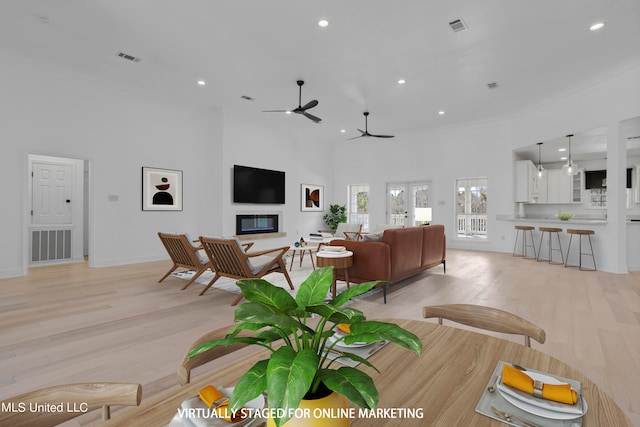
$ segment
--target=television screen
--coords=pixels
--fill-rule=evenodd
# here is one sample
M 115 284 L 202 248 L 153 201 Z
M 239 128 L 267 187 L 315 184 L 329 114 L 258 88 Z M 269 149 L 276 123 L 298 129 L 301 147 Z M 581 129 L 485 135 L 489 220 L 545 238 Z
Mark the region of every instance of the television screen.
M 233 202 L 238 203 L 277 204 L 285 204 L 285 172 L 244 166 L 234 165 L 233 172 Z

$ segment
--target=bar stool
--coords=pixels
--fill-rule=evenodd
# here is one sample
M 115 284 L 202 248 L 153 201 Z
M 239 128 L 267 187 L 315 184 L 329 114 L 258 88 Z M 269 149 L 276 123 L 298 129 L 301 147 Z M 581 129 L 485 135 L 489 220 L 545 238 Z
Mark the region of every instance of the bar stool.
M 567 229 L 567 233 L 571 235 L 566 257 L 565 260 L 565 267 L 579 267 L 580 270 L 587 271 L 596 271 L 596 263 L 592 245 L 591 240 L 591 235 L 595 234 L 594 230 L 589 230 Z M 579 265 L 569 265 L 568 260 L 570 252 L 571 243 L 573 235 L 579 235 Z M 582 267 L 582 255 L 589 256 L 593 259 L 594 266 L 593 269 L 586 269 Z M 591 253 L 583 253 L 582 248 L 582 237 L 587 235 L 589 242 Z
M 562 251 L 560 238 L 559 233 L 563 231 L 561 228 L 545 227 L 539 227 L 538 230 L 542 233 L 539 245 L 537 261 L 547 261 L 551 264 L 559 265 L 564 264 L 564 256 Z M 548 233 L 548 259 L 541 259 L 541 248 L 545 233 Z M 553 262 L 553 251 L 559 252 L 561 256 L 561 262 Z M 554 250 L 552 243 L 552 232 L 556 235 L 558 244 L 558 248 Z
M 517 256 L 516 249 L 519 235 L 521 230 L 523 232 L 522 245 L 522 252 L 521 256 L 525 259 L 535 259 L 537 258 L 534 239 L 533 234 L 533 230 L 536 228 L 532 226 L 526 226 L 516 225 L 515 228 L 517 232 L 514 244 L 513 256 Z M 527 257 L 527 249 L 529 248 L 533 249 L 533 257 Z M 527 245 L 527 232 L 529 232 L 531 243 Z

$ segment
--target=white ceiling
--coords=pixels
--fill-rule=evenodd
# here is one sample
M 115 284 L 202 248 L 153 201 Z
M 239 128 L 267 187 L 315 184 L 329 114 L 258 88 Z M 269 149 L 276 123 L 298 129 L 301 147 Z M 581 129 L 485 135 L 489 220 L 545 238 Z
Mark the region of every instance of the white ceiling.
M 537 104 L 576 85 L 595 78 L 640 56 L 640 0 L 549 0 L 527 1 L 501 0 L 404 1 L 362 0 L 90 0 L 1 0 L 0 5 L 0 48 L 64 68 L 109 87 L 162 101 L 205 110 L 220 108 L 236 110 L 310 141 L 335 142 L 359 135 L 357 128 L 364 129 L 363 111 L 370 111 L 369 132 L 396 135 L 396 142 L 408 131 L 505 117 Z M 316 98 L 320 104 L 309 112 L 323 119 L 319 125 L 301 116 L 260 112 L 266 109 L 292 109 L 298 105 L 297 79 L 305 80 L 301 104 Z M 468 30 L 454 33 L 447 23 L 460 18 L 467 24 Z M 117 57 L 119 51 L 141 58 L 137 64 Z M 588 27 L 599 20 L 607 24 L 601 31 L 591 32 Z M 329 20 L 329 26 L 321 29 L 316 23 L 322 18 Z M 489 90 L 487 83 L 497 82 L 498 89 Z M 208 83 L 203 87 L 196 85 L 198 78 Z M 254 101 L 242 100 L 243 95 L 253 97 Z M 396 82 L 401 78 L 407 81 L 403 86 Z

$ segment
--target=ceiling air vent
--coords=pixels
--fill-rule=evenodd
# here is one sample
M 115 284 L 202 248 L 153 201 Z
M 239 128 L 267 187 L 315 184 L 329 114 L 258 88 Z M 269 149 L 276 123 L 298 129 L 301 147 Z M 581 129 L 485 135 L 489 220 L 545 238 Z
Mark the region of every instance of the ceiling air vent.
M 464 23 L 462 19 L 457 19 L 450 22 L 449 21 L 449 25 L 454 32 L 458 32 L 466 30 L 467 28 L 466 24 Z
M 494 89 L 498 88 L 498 83 L 496 82 L 490 82 L 492 83 L 488 83 L 487 86 L 490 89 Z
M 243 95 L 240 97 L 245 100 L 252 101 L 256 100 L 255 99 L 249 96 Z
M 119 55 L 118 56 L 124 59 L 134 62 L 140 62 L 141 59 L 125 53 L 121 52 L 117 54 Z

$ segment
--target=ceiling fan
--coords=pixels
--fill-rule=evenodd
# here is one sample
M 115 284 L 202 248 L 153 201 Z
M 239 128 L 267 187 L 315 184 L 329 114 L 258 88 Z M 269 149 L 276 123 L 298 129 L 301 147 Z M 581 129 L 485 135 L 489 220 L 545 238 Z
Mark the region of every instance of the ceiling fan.
M 367 117 L 368 119 L 369 112 L 364 112 L 365 120 L 365 130 L 357 129 L 362 134 L 359 136 L 348 139 L 351 140 L 364 137 L 390 138 L 392 138 L 395 136 L 391 135 L 380 135 L 372 134 L 368 132 L 368 122 Z
M 263 110 L 263 112 L 284 112 L 288 114 L 291 113 L 301 114 L 318 124 L 321 120 L 320 118 L 311 114 L 306 111 L 318 105 L 318 100 L 313 100 L 309 102 L 303 106 L 301 104 L 301 94 L 302 86 L 305 82 L 302 80 L 298 80 L 297 84 L 299 87 L 299 106 L 292 110 Z

